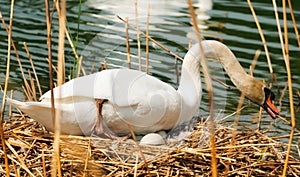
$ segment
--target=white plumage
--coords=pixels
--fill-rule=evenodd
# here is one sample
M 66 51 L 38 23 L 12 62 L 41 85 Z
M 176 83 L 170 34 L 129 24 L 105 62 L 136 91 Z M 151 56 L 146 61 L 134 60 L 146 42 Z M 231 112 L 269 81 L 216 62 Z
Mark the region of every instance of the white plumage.
M 84 134 L 89 136 L 93 131 L 97 120 L 101 120 L 102 124 L 118 135 L 124 135 L 130 133 L 127 124 L 130 124 L 136 134 L 145 134 L 173 128 L 176 124 L 189 121 L 197 110 L 201 99 L 201 92 L 200 71 L 201 51 L 199 45 L 194 45 L 185 56 L 182 67 L 180 83 L 178 90 L 152 76 L 146 74 L 142 72 L 128 69 L 117 69 L 107 70 L 74 79 L 58 87 L 54 88 L 54 96 L 56 112 L 60 110 L 62 115 L 60 123 L 61 127 L 61 133 L 65 134 L 78 135 Z M 279 114 L 276 108 L 272 103 L 274 96 L 272 92 L 266 88 L 262 82 L 245 73 L 232 52 L 226 46 L 218 41 L 202 41 L 205 56 L 217 58 L 225 69 L 231 79 L 238 89 L 244 92 L 246 97 L 255 103 L 265 108 L 269 114 L 273 117 Z M 53 131 L 53 122 L 51 118 L 51 101 L 50 90 L 40 98 L 40 102 L 21 102 L 10 99 L 6 99 L 12 104 L 46 127 L 48 130 Z M 101 106 L 99 107 L 97 100 L 105 100 Z

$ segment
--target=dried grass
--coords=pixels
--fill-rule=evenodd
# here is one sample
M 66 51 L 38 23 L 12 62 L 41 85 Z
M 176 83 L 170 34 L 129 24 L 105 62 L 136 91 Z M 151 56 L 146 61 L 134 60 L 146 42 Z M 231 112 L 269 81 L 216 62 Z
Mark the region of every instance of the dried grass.
M 196 124 L 193 132 L 179 145 L 175 147 L 161 146 L 141 146 L 142 153 L 147 159 L 146 164 L 143 160 L 135 143 L 131 141 L 125 142 L 95 137 L 71 136 L 63 135 L 60 136 L 60 152 L 61 170 L 63 176 L 142 176 L 146 175 L 153 176 L 211 176 L 211 153 L 210 142 L 206 123 L 201 121 Z M 284 160 L 286 153 L 287 144 L 275 140 L 265 135 L 266 132 L 256 131 L 252 130 L 235 132 L 235 144 L 231 144 L 233 129 L 222 125 L 218 124 L 215 132 L 218 176 L 277 176 L 281 174 L 284 166 Z M 54 134 L 45 130 L 43 126 L 31 119 L 20 117 L 6 120 L 4 133 L 6 141 L 10 172 L 10 176 L 51 176 L 51 161 L 53 157 L 53 152 Z M 296 176 L 300 174 L 300 155 L 290 155 L 288 165 L 287 176 Z M 0 162 L 1 160 L 0 173 L 1 175 L 5 174 L 3 152 L 1 148 Z

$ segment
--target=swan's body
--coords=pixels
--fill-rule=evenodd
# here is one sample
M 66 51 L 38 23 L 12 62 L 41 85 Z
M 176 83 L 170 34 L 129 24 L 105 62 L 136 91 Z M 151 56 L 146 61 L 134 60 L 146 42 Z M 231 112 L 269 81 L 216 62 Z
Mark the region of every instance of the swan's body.
M 167 130 L 173 127 L 178 123 L 189 121 L 198 109 L 201 97 L 200 68 L 201 55 L 199 45 L 195 45 L 189 50 L 184 59 L 182 68 L 180 84 L 178 90 L 163 82 L 151 76 L 139 71 L 124 69 L 117 69 L 107 70 L 90 75 L 74 79 L 54 89 L 55 106 L 56 110 L 61 110 L 61 133 L 66 134 L 78 135 L 91 134 L 100 115 L 102 121 L 112 132 L 120 135 L 130 133 L 127 124 L 130 124 L 136 134 L 145 134 L 162 130 Z M 233 54 L 226 46 L 219 42 L 215 41 L 203 41 L 202 46 L 206 49 L 207 47 L 213 49 L 204 51 L 205 56 L 218 58 L 221 63 L 237 88 L 245 93 L 246 97 L 255 103 L 265 108 L 270 115 L 274 118 L 279 113 L 271 101 L 274 99 L 273 93 L 268 90 L 262 82 L 245 73 Z M 45 126 L 48 130 L 53 131 L 53 122 L 51 118 L 51 112 L 50 91 L 49 91 L 40 98 L 41 102 L 21 102 L 14 100 L 8 99 L 12 104 Z M 104 100 L 100 112 L 97 100 Z

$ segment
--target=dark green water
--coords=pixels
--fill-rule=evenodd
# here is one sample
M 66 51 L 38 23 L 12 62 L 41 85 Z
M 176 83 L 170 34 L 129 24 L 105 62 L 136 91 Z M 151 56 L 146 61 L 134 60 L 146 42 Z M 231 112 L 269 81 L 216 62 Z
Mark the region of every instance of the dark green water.
M 82 3 L 79 31 L 78 27 L 78 11 L 79 3 L 75 1 L 67 2 L 67 16 L 69 31 L 74 40 L 78 34 L 78 53 L 83 56 L 83 65 L 87 73 L 96 72 L 103 61 L 107 62 L 109 68 L 126 67 L 125 25 L 115 16 L 128 17 L 131 24 L 135 23 L 134 1 L 98 1 Z M 254 72 L 254 76 L 269 83 L 271 78 L 263 46 L 253 18 L 249 9 L 247 2 L 239 0 L 226 1 L 222 0 L 214 0 L 213 9 L 204 14 L 199 22 L 203 25 L 202 33 L 206 39 L 218 39 L 227 45 L 235 54 L 247 72 L 257 49 L 262 51 L 260 55 Z M 13 24 L 13 39 L 18 50 L 23 67 L 26 72 L 31 67 L 22 42 L 27 43 L 30 52 L 44 92 L 49 89 L 47 55 L 45 14 L 44 1 L 23 0 L 15 2 L 15 10 Z M 186 1 L 153 0 L 151 4 L 149 34 L 156 40 L 167 47 L 172 51 L 183 57 L 187 50 L 190 39 L 193 35 Z M 273 69 L 277 79 L 277 83 L 273 83 L 273 90 L 276 95 L 276 105 L 286 84 L 287 76 L 276 25 L 272 3 L 268 1 L 252 1 L 265 36 L 270 54 Z M 150 42 L 150 74 L 177 87 L 176 67 L 174 57 Z M 300 63 L 299 58 L 300 54 L 295 35 L 289 11 L 288 10 L 289 45 L 293 85 L 293 94 L 297 124 L 300 128 L 300 115 L 299 100 L 296 93 L 300 88 Z M 228 90 L 214 82 L 215 110 L 218 119 L 235 111 L 239 100 L 240 92 Z M 15 90 L 15 99 L 25 100 L 22 88 L 23 82 L 18 63 L 14 52 L 12 52 L 10 85 L 9 89 Z M 0 85 L 4 86 L 7 52 L 7 35 L 1 23 L 0 28 Z M 290 127 L 278 119 L 273 120 L 264 112 L 262 125 L 263 129 L 274 129 L 273 135 L 288 134 Z M 258 106 L 246 101 L 247 108 L 241 112 L 240 123 L 245 126 L 256 127 Z M 210 63 L 212 76 L 224 81 L 232 87 L 233 85 L 218 64 Z M 132 67 L 138 69 L 136 34 L 132 33 L 130 37 L 132 60 Z M 73 53 L 68 42 L 66 42 L 66 74 L 71 76 L 74 57 Z M 144 32 L 146 27 L 145 23 L 147 15 L 147 3 L 141 3 L 139 10 L 139 28 Z M 53 58 L 56 59 L 58 27 L 57 22 L 57 13 L 53 14 Z M 288 92 L 286 91 L 282 100 L 281 115 L 290 121 Z M 0 1 L 0 10 L 7 24 L 9 17 L 10 1 Z M 205 94 L 205 83 L 204 88 L 202 102 L 198 113 L 204 117 L 208 116 L 207 98 Z M 295 17 L 298 22 L 297 28 L 300 28 L 300 1 L 293 1 Z M 142 57 L 145 57 L 145 38 L 141 36 Z M 281 4 L 277 4 L 280 18 L 282 18 L 282 11 Z M 199 11 L 203 9 L 201 5 L 197 6 L 195 0 L 195 8 Z M 235 117 L 229 117 L 226 121 L 231 122 Z M 1 101 L 3 96 L 1 92 Z

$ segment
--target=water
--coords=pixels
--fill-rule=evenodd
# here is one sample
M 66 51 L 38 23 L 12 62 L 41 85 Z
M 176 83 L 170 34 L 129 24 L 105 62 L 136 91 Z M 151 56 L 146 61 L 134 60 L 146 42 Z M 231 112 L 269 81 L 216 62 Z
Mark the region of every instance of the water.
M 133 0 L 115 1 L 92 0 L 83 2 L 81 9 L 80 26 L 78 31 L 77 18 L 79 2 L 75 1 L 67 3 L 67 16 L 69 31 L 74 40 L 78 32 L 78 52 L 83 58 L 83 65 L 87 73 L 96 72 L 103 62 L 107 62 L 109 68 L 126 67 L 125 25 L 115 16 L 129 17 L 129 22 L 135 26 L 135 14 Z M 269 83 L 271 78 L 262 42 L 247 3 L 240 0 L 228 1 L 214 0 L 212 10 L 206 11 L 210 6 L 203 8 L 203 4 L 195 2 L 201 30 L 206 39 L 217 39 L 223 41 L 235 54 L 247 72 L 257 49 L 262 51 L 260 55 L 254 72 L 254 76 Z M 49 90 L 46 36 L 46 27 L 44 2 L 25 0 L 15 2 L 15 9 L 13 25 L 13 38 L 19 53 L 25 73 L 31 67 L 22 42 L 27 43 L 31 55 L 44 92 Z M 166 0 L 151 0 L 151 5 L 149 30 L 152 37 L 175 53 L 183 57 L 187 50 L 190 40 L 194 35 L 192 30 L 186 1 L 179 1 L 173 2 Z M 277 106 L 279 98 L 286 84 L 287 78 L 286 70 L 281 50 L 273 9 L 271 2 L 252 1 L 266 39 L 271 58 L 273 70 L 276 76 L 277 82 L 273 84 L 273 90 L 276 95 Z M 174 61 L 174 57 L 154 44 L 150 42 L 150 61 L 149 73 L 177 88 L 177 78 L 175 72 L 182 62 L 178 61 L 178 67 Z M 300 87 L 300 63 L 297 58 L 300 54 L 290 16 L 288 10 L 288 20 L 291 68 L 293 78 L 293 94 L 297 123 L 300 128 L 299 100 L 296 94 Z M 215 111 L 217 117 L 221 118 L 235 111 L 240 95 L 237 91 L 226 90 L 221 84 L 214 83 Z M 19 100 L 26 100 L 22 88 L 23 81 L 15 54 L 12 51 L 11 70 L 9 89 L 15 90 L 15 98 Z M 1 23 L 0 28 L 0 85 L 4 86 L 7 52 L 7 35 Z M 278 119 L 274 121 L 264 112 L 262 125 L 263 129 L 269 129 L 274 130 L 273 135 L 289 134 L 290 127 Z M 245 126 L 256 127 L 258 106 L 244 101 L 247 107 L 241 112 L 240 123 Z M 232 87 L 233 85 L 218 64 L 210 62 L 212 76 L 222 80 Z M 132 68 L 138 69 L 136 34 L 131 30 L 130 40 L 132 59 Z M 141 0 L 139 10 L 139 29 L 145 31 L 146 27 L 145 23 L 147 19 L 147 3 Z M 66 42 L 66 72 L 68 76 L 72 74 L 74 55 L 68 42 Z M 58 33 L 57 20 L 57 13 L 53 14 L 53 59 L 57 58 L 57 37 Z M 288 92 L 286 90 L 281 103 L 281 115 L 290 121 Z M 8 1 L 0 1 L 0 10 L 8 25 L 10 5 Z M 198 113 L 206 118 L 208 114 L 207 97 L 204 87 L 202 102 Z M 300 12 L 300 1 L 293 1 L 294 14 L 299 26 Z M 145 58 L 145 38 L 141 36 L 142 57 Z M 226 121 L 231 122 L 235 117 L 229 117 Z M 142 60 L 143 68 L 145 71 L 145 60 Z M 281 4 L 277 4 L 281 13 Z

